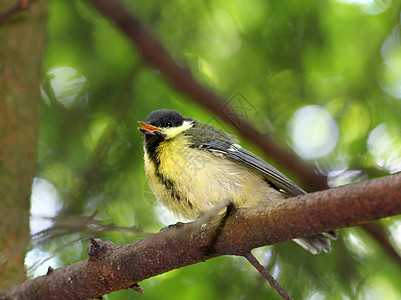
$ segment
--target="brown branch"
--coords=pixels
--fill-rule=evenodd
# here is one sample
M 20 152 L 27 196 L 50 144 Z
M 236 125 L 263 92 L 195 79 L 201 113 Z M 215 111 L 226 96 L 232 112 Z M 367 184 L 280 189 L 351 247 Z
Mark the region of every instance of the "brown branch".
M 0 293 L 0 299 L 78 299 L 95 298 L 114 291 L 130 287 L 134 284 L 143 280 L 162 273 L 222 255 L 244 255 L 254 248 L 350 226 L 358 225 L 385 217 L 401 214 L 401 174 L 396 175 L 300 196 L 287 201 L 283 201 L 271 206 L 261 206 L 249 208 L 241 208 L 228 216 L 224 227 L 214 245 L 212 254 L 205 255 L 205 249 L 209 248 L 220 222 L 217 218 L 204 226 L 198 222 L 185 224 L 173 230 L 165 230 L 158 234 L 131 244 L 120 246 L 97 240 L 88 249 L 89 259 L 70 266 L 53 270 L 46 275 L 27 281 L 20 285 Z
M 0 15 L 0 24 L 4 22 L 9 18 L 17 13 L 28 9 L 33 2 L 38 1 L 36 0 L 19 0 L 14 6 L 7 11 L 1 14 Z

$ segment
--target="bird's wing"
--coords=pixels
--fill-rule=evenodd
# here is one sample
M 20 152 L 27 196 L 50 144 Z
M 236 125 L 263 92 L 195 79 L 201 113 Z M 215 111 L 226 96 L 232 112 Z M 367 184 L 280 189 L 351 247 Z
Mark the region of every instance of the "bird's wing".
M 234 162 L 241 164 L 254 170 L 263 175 L 268 182 L 270 182 L 273 187 L 284 191 L 291 196 L 296 196 L 307 193 L 299 187 L 284 175 L 260 158 L 252 153 L 244 149 L 240 146 L 231 142 L 218 139 L 209 141 L 205 142 L 198 145 L 200 149 L 204 149 L 212 152 L 221 154 L 226 158 Z M 337 234 L 334 230 L 323 234 L 319 234 L 304 238 L 293 240 L 313 254 L 318 254 L 322 250 L 325 252 L 329 252 L 331 248 L 330 240 L 326 238 L 329 237 L 336 240 Z
M 198 146 L 200 149 L 204 149 L 213 152 L 222 154 L 225 158 L 250 168 L 262 174 L 272 185 L 274 187 L 281 189 L 291 196 L 295 196 L 307 193 L 299 187 L 284 175 L 259 157 L 244 149 L 239 145 L 231 142 L 218 139 L 205 142 Z

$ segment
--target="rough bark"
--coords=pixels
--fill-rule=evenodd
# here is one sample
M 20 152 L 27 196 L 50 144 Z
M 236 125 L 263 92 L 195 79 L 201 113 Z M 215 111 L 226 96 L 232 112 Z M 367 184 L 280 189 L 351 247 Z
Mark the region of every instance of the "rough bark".
M 89 259 L 70 266 L 50 271 L 47 275 L 38 277 L 6 291 L 0 292 L 0 299 L 82 299 L 95 298 L 114 291 L 130 287 L 134 284 L 150 277 L 178 268 L 204 261 L 213 257 L 224 255 L 243 255 L 254 248 L 315 234 L 317 233 L 360 224 L 386 217 L 401 214 L 401 173 L 397 175 L 296 197 L 273 206 L 262 206 L 238 209 L 227 217 L 224 228 L 219 228 L 220 221 L 216 218 L 203 226 L 199 221 L 183 225 L 173 229 L 167 230 L 131 244 L 120 246 L 98 240 L 93 241 L 89 248 Z M 214 235 L 219 232 L 218 238 Z
M 29 222 L 30 196 L 36 161 L 36 155 L 40 101 L 40 82 L 41 56 L 46 28 L 45 13 L 45 0 L 30 7 L 29 14 L 22 13 L 11 15 L 4 19 L 0 26 L 0 139 L 1 143 L 0 152 L 0 268 L 0 289 L 25 280 L 24 259 L 26 250 L 29 240 Z M 0 5 L 0 12 L 4 12 L 10 9 L 10 1 L 2 1 Z

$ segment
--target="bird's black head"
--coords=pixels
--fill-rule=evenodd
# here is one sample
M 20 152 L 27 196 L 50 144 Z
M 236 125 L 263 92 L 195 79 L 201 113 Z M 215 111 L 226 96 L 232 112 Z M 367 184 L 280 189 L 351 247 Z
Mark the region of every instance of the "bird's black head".
M 162 109 L 161 110 L 157 110 L 150 113 L 146 119 L 146 123 L 160 128 L 175 127 L 181 126 L 184 120 L 183 116 L 178 112 L 174 110 Z
M 174 110 L 161 109 L 161 110 L 154 111 L 148 115 L 145 122 L 138 121 L 141 126 L 137 129 L 144 134 L 145 138 L 145 147 L 147 151 L 151 158 L 156 162 L 158 158 L 157 151 L 158 146 L 164 141 L 173 139 L 183 131 L 192 126 L 192 124 L 195 120 L 188 118 L 183 117 L 180 113 Z M 184 121 L 190 121 L 190 123 L 184 123 Z

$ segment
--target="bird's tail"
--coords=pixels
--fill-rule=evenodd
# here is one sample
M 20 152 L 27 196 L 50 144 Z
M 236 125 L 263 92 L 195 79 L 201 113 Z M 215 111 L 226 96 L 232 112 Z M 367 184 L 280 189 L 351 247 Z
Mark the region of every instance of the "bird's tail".
M 321 234 L 319 234 L 304 238 L 298 239 L 294 239 L 294 241 L 307 250 L 308 250 L 313 254 L 319 254 L 322 250 L 327 253 L 331 251 L 331 245 L 330 240 L 329 238 L 333 239 L 337 239 L 337 233 L 333 231 L 332 231 Z

